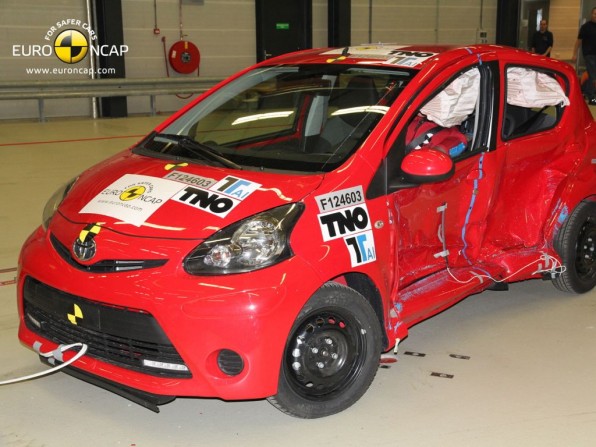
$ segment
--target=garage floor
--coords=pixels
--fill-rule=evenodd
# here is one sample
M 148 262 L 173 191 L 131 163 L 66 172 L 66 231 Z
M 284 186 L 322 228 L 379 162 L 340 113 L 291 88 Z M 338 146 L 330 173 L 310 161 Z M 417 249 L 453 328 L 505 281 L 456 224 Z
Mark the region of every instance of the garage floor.
M 163 407 L 157 415 L 124 399 L 61 373 L 27 382 L 0 387 L 0 446 L 14 447 L 69 446 L 303 446 L 542 446 L 595 446 L 596 440 L 596 290 L 579 297 L 558 292 L 549 282 L 531 281 L 512 285 L 508 292 L 486 292 L 469 298 L 449 310 L 414 327 L 400 348 L 397 362 L 379 370 L 371 389 L 356 405 L 341 414 L 322 419 L 306 421 L 283 415 L 266 401 L 224 402 L 218 400 L 181 398 Z M 157 117 L 94 120 L 54 120 L 44 123 L 0 123 L 0 322 L 0 381 L 46 370 L 34 353 L 21 346 L 18 341 L 14 282 L 19 248 L 29 233 L 40 223 L 43 205 L 56 188 L 81 170 L 135 142 L 163 118 Z

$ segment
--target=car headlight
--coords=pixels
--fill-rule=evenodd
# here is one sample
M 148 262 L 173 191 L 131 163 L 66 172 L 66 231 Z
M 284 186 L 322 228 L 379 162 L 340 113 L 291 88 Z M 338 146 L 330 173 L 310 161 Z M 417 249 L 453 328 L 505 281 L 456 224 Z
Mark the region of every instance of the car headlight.
M 67 183 L 61 186 L 50 198 L 47 202 L 44 208 L 42 215 L 42 225 L 45 230 L 47 230 L 49 226 L 51 220 L 55 213 L 57 209 L 72 187 L 78 178 L 78 177 L 73 179 Z
M 215 275 L 247 272 L 270 266 L 288 258 L 293 254 L 289 245 L 289 235 L 303 209 L 303 204 L 289 204 L 263 212 L 242 220 L 222 229 L 203 242 L 187 256 L 184 262 L 184 267 L 187 273 L 194 275 Z

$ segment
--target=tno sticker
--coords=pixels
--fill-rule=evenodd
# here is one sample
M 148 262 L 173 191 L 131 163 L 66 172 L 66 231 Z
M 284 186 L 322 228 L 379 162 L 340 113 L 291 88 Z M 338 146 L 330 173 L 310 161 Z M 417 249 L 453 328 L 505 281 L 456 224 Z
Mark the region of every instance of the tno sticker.
M 367 209 L 366 204 L 361 204 L 354 206 L 345 208 L 319 215 L 319 220 L 324 241 L 327 241 L 359 233 L 371 229 L 370 220 Z
M 262 185 L 232 176 L 228 176 L 213 185 L 208 189 L 201 188 L 192 186 L 188 186 L 173 197 L 173 200 L 201 209 L 215 215 L 223 218 L 243 200 L 251 194 Z

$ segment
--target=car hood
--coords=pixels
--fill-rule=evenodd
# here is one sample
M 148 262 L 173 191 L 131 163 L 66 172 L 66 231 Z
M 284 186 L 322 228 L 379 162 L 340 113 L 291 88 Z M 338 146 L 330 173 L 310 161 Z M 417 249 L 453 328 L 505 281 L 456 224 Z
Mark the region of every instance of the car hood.
M 117 155 L 84 172 L 75 183 L 59 207 L 59 212 L 69 221 L 79 224 L 97 224 L 118 232 L 135 236 L 195 239 L 205 238 L 227 225 L 265 210 L 300 200 L 318 187 L 324 175 L 312 175 L 235 170 L 183 162 L 174 163 L 170 161 L 134 154 L 128 151 Z

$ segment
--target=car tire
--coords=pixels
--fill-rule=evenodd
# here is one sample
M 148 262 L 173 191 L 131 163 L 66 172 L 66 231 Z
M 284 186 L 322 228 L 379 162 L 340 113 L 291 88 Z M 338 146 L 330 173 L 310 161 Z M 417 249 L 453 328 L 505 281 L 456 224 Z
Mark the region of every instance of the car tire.
M 561 257 L 564 268 L 562 273 L 553 280 L 553 284 L 560 290 L 567 292 L 578 293 L 588 292 L 596 286 L 596 202 L 585 202 L 580 203 L 571 214 L 558 233 L 555 240 L 555 248 Z
M 373 309 L 364 297 L 349 287 L 335 283 L 327 283 L 313 295 L 300 312 L 293 326 L 286 344 L 280 372 L 278 390 L 277 394 L 268 399 L 272 404 L 285 413 L 295 417 L 311 419 L 331 415 L 342 411 L 354 404 L 366 391 L 372 382 L 378 369 L 382 347 L 380 322 Z

